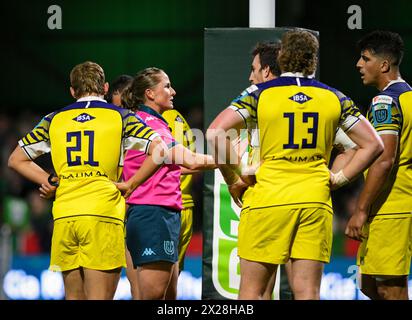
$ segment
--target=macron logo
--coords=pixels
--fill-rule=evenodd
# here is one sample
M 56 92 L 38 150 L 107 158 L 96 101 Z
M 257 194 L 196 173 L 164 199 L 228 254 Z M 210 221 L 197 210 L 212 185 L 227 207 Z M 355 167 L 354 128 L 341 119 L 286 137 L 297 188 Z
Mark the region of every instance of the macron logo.
M 141 256 L 145 256 L 156 255 L 154 251 L 150 248 L 145 248 L 145 249 Z

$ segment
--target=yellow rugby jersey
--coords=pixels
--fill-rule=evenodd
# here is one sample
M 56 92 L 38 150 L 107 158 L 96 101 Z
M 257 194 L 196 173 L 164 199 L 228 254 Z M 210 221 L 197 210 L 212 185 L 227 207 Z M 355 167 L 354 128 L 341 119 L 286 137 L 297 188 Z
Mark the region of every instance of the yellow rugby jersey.
M 114 222 L 123 223 L 125 212 L 125 200 L 112 182 L 120 179 L 123 162 L 124 150 L 135 149 L 147 152 L 150 142 L 158 135 L 132 112 L 107 103 L 103 100 L 96 97 L 86 97 L 79 100 L 75 103 L 44 117 L 34 129 L 18 142 L 28 156 L 33 160 L 42 154 L 50 152 L 55 172 L 59 178 L 59 182 L 53 207 L 53 214 L 54 220 L 71 217 L 88 216 L 97 216 L 110 219 Z
M 253 197 L 250 209 L 284 205 L 300 207 L 324 207 L 332 212 L 329 183 L 329 171 L 327 165 L 329 161 L 336 130 L 338 126 L 347 131 L 358 122 L 361 116 L 360 112 L 351 99 L 334 89 L 313 79 L 293 76 L 283 76 L 277 79 L 249 87 L 245 92 L 232 103 L 232 107 L 242 115 L 246 121 L 249 118 L 256 119 L 259 129 L 260 151 L 260 158 L 263 162 L 256 174 L 257 182 L 253 190 Z
M 372 216 L 377 215 L 381 218 L 393 218 L 394 216 L 403 216 L 412 214 L 412 108 L 412 89 L 407 83 L 399 79 L 390 83 L 381 93 L 373 98 L 368 111 L 368 119 L 380 135 L 391 134 L 399 135 L 398 153 L 392 171 L 381 192 L 372 206 L 370 214 Z
M 165 111 L 162 115 L 167 122 L 171 131 L 172 135 L 175 139 L 178 142 L 192 151 L 195 152 L 195 143 L 194 139 L 193 134 L 190 127 L 182 115 L 175 109 L 170 109 L 172 110 Z M 193 198 L 191 193 L 192 183 L 193 178 L 191 174 L 187 175 L 181 175 L 180 180 L 180 184 L 182 195 L 182 204 L 184 208 L 194 207 L 194 203 Z

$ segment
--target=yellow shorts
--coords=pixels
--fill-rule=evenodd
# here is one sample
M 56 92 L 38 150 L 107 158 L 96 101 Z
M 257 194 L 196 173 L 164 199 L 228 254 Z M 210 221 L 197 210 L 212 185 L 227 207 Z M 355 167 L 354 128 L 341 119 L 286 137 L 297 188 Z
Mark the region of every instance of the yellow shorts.
M 314 260 L 324 262 L 329 262 L 330 258 L 332 242 L 332 225 L 333 215 L 327 210 L 323 208 L 316 208 L 294 209 L 283 207 L 272 207 L 270 208 L 265 208 L 246 210 L 242 211 L 240 218 L 238 241 L 238 253 L 239 257 L 249 260 L 273 264 L 285 264 L 290 258 L 297 259 Z
M 362 230 L 367 238 L 363 240 L 359 248 L 357 258 L 357 264 L 361 274 L 374 275 L 409 275 L 410 269 L 412 246 L 412 216 L 400 218 L 376 218 L 366 224 Z
M 184 266 L 184 258 L 192 236 L 193 214 L 193 206 L 188 208 L 182 209 L 181 214 L 181 226 L 179 238 L 178 252 L 179 270 L 183 270 Z
M 93 217 L 84 217 L 73 219 L 63 219 L 55 221 L 52 239 L 51 257 L 50 266 L 50 271 L 66 271 L 76 269 L 80 267 L 97 270 L 110 270 L 126 266 L 125 254 L 124 231 L 124 225 L 111 222 Z

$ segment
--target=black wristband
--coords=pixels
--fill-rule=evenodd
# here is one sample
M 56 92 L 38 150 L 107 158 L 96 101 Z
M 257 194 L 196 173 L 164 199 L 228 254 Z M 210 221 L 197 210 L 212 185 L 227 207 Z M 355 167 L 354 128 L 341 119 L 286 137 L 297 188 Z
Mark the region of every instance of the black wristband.
M 48 178 L 48 181 L 50 185 L 57 187 L 59 186 L 59 182 L 58 181 L 56 182 L 57 181 L 52 181 L 53 178 L 57 176 L 53 173 L 51 173 Z

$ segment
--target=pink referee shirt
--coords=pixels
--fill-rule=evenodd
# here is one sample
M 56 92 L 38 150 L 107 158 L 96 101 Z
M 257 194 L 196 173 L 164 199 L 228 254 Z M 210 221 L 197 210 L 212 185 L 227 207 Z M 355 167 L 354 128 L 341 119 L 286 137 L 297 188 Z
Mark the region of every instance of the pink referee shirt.
M 182 208 L 182 201 L 180 185 L 180 166 L 173 164 L 165 164 L 150 178 L 133 192 L 127 201 L 128 204 L 134 204 L 157 205 L 165 206 L 180 211 Z M 158 133 L 166 144 L 170 147 L 177 144 L 171 133 L 167 123 L 159 113 L 146 106 L 141 106 L 137 114 L 142 118 L 144 122 Z M 128 150 L 125 157 L 123 172 L 123 179 L 128 180 L 141 166 L 146 156 L 144 152 L 132 150 Z

